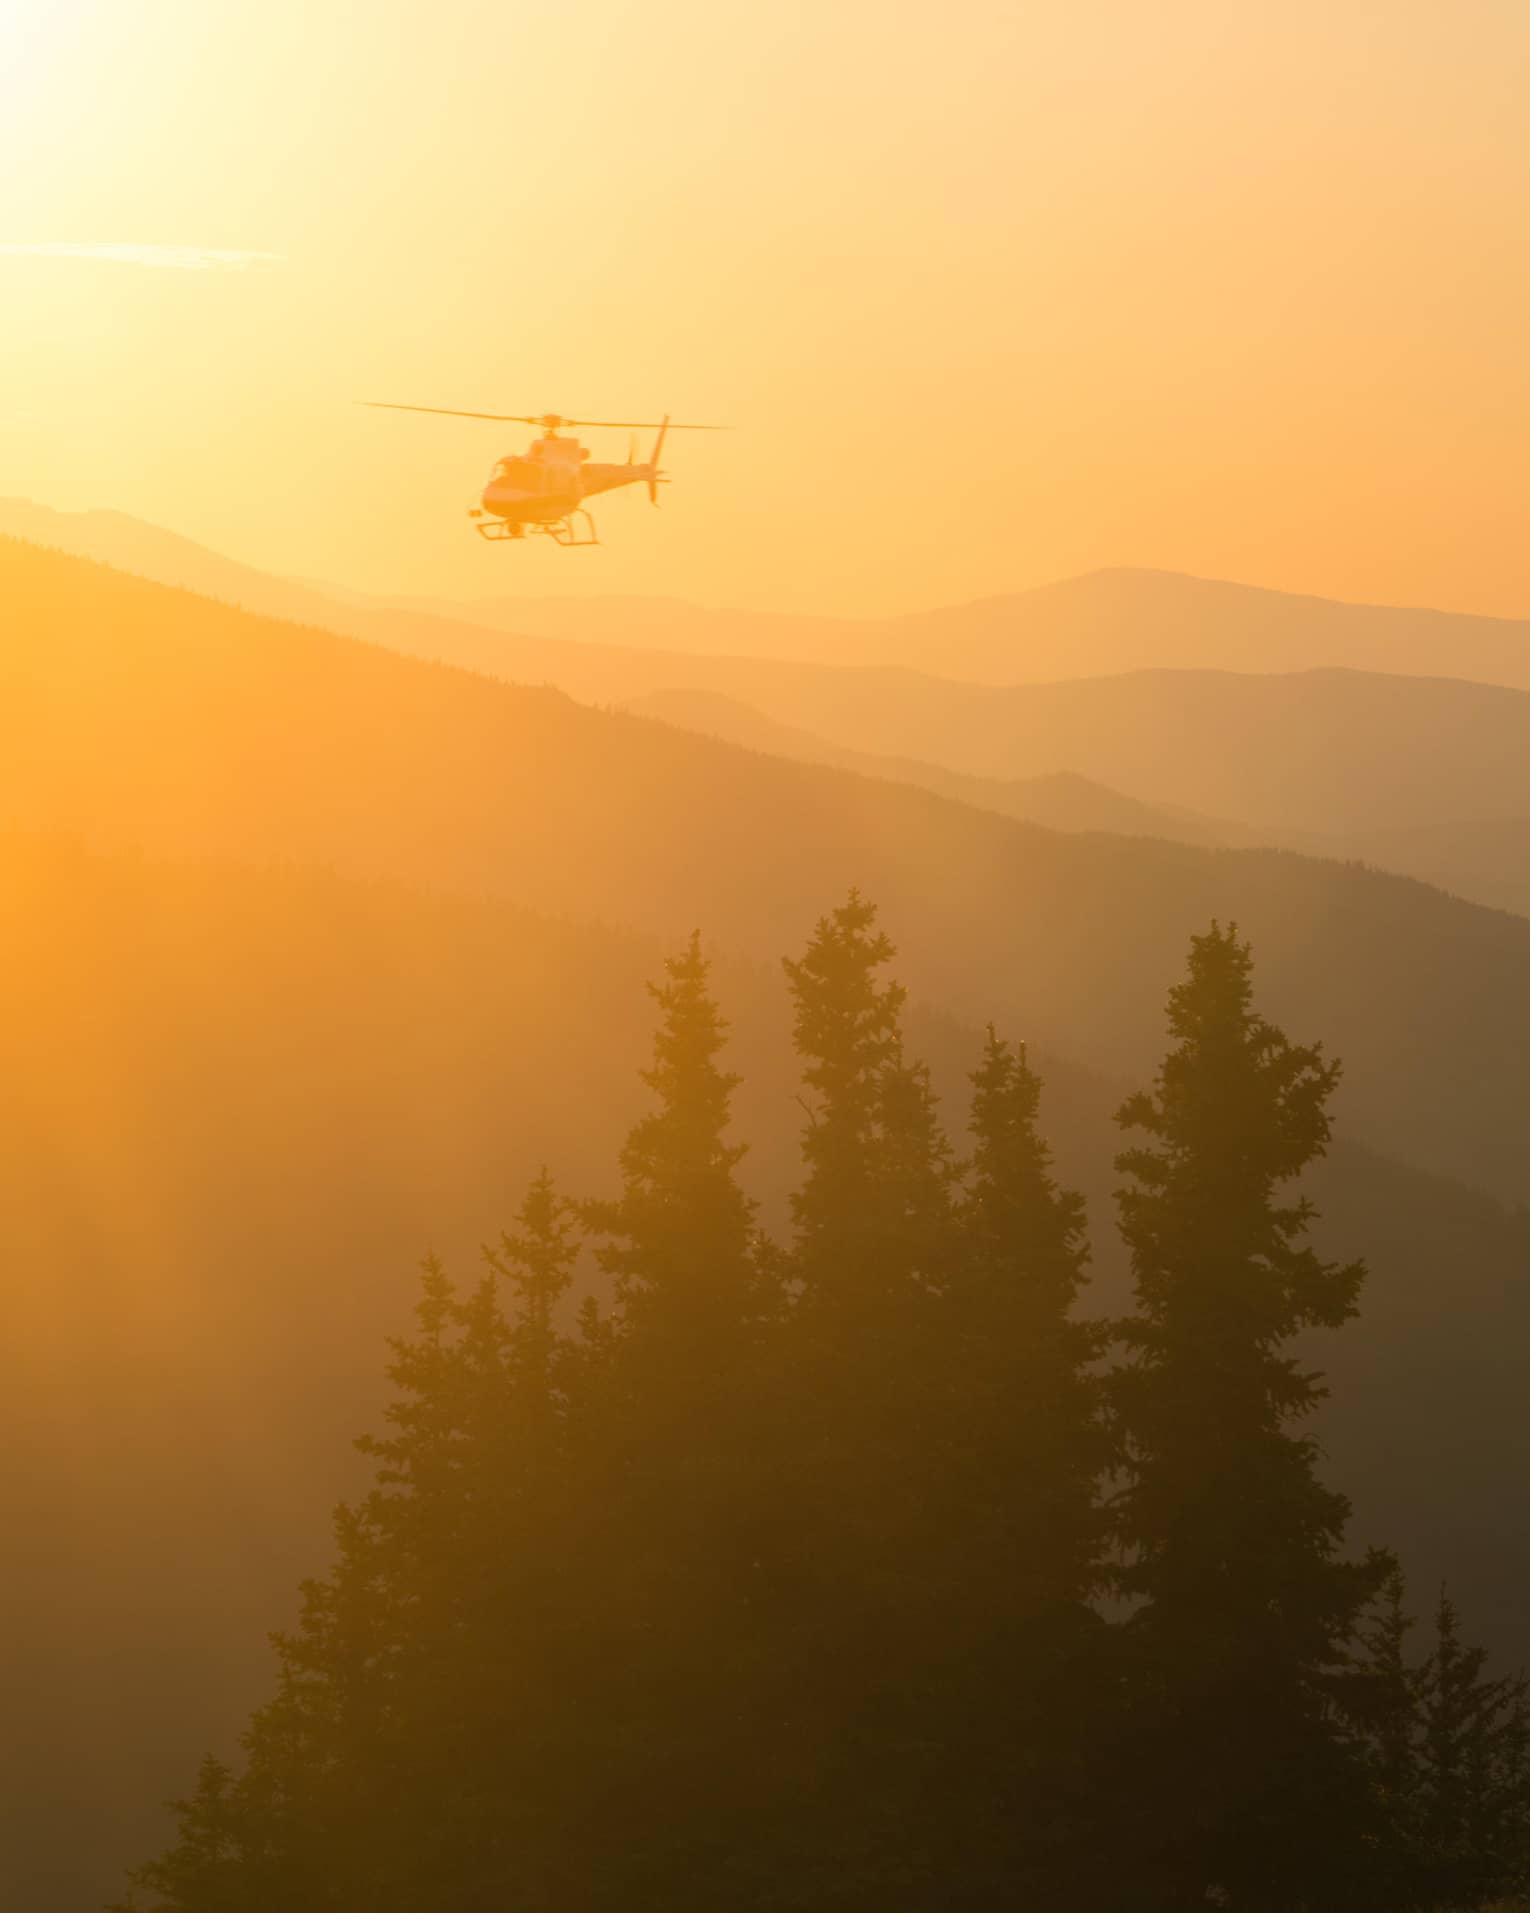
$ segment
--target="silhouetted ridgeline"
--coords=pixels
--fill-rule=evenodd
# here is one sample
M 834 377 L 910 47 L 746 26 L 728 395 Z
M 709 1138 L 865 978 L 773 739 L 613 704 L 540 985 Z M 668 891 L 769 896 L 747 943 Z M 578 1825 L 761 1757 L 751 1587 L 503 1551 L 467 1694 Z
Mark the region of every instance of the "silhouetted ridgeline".
M 471 628 L 588 651 L 641 649 L 685 658 L 892 667 L 992 685 L 1053 681 L 1148 670 L 1280 673 L 1326 668 L 1464 679 L 1530 689 L 1530 622 L 1425 609 L 1348 603 L 1150 569 L 1109 568 L 1026 591 L 885 619 L 833 618 L 714 609 L 670 599 L 599 597 L 386 600 L 268 576 L 142 521 L 111 511 L 64 512 L 16 498 L 0 500 L 0 533 L 75 552 L 251 609 L 335 626 L 338 617 L 379 613 L 436 625 L 442 642 L 472 643 Z M 696 683 L 682 673 L 627 692 Z
M 1055 829 L 1100 831 L 1214 845 L 1263 842 L 1267 839 L 1186 811 L 1171 811 L 1147 805 L 1064 770 L 1007 779 L 975 777 L 935 764 L 844 749 L 806 731 L 772 720 L 741 701 L 715 692 L 666 690 L 630 702 L 627 710 L 770 754 L 832 765 L 867 776 L 914 784 L 955 800 Z
M 1108 568 L 1026 591 L 885 619 L 833 619 L 708 609 L 664 600 L 510 598 L 473 602 L 421 601 L 421 610 L 472 620 L 511 634 L 681 650 L 692 654 L 900 668 L 995 686 L 1102 676 L 1153 669 L 1279 673 L 1325 668 L 1459 678 L 1530 689 L 1530 622 L 1415 608 L 1349 603 L 1148 569 Z M 62 543 L 87 551 L 88 521 L 62 518 Z
M 462 604 L 397 603 L 271 577 L 120 513 L 56 513 L 21 500 L 0 500 L 0 527 L 246 608 L 360 636 L 403 652 L 527 684 L 552 684 L 597 704 L 665 703 L 672 720 L 780 754 L 840 764 L 1064 830 L 1124 830 L 1192 843 L 1281 845 L 1308 854 L 1368 861 L 1495 907 L 1530 912 L 1524 852 L 1529 837 L 1530 639 L 1522 622 L 1337 603 L 1152 572 L 1107 571 L 1036 591 L 881 623 L 708 612 L 672 601 L 625 599 L 509 600 Z

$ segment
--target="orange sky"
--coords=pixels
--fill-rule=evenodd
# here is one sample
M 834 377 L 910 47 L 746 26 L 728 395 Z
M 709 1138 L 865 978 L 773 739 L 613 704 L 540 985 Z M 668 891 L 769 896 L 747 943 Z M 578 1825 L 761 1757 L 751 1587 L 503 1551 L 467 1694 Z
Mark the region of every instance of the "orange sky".
M 1530 8 L 1521 0 L 920 0 L 593 0 L 553 8 L 499 0 L 0 0 L 0 248 L 103 244 L 194 249 L 174 259 L 0 250 L 0 493 L 136 512 L 262 566 L 386 591 L 656 591 L 708 601 L 844 611 L 896 610 L 1013 589 L 1103 564 L 1152 564 L 1326 594 L 1530 615 L 1530 138 Z M 664 511 L 626 494 L 601 506 L 602 551 L 482 547 L 463 513 L 513 429 L 358 410 L 363 397 L 485 409 L 716 417 L 738 431 L 674 442 Z M 196 249 L 277 256 L 195 266 Z

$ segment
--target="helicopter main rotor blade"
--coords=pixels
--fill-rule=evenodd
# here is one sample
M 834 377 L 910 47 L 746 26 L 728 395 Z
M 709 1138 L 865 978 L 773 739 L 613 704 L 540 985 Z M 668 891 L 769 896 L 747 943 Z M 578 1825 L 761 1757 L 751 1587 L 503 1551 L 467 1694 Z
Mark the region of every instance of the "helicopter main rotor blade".
M 658 429 L 667 424 L 667 429 L 728 430 L 727 426 L 711 424 L 684 424 L 673 421 L 605 421 L 589 419 L 565 418 L 559 420 L 560 424 L 572 427 L 639 430 Z
M 500 422 L 513 422 L 531 425 L 543 425 L 545 421 L 543 417 L 527 415 L 501 415 L 457 410 L 453 408 L 438 408 L 389 402 L 361 401 L 363 405 L 376 409 L 395 409 Z
M 359 403 L 375 409 L 391 409 L 492 421 L 521 423 L 555 431 L 561 427 L 641 430 L 656 429 L 661 421 L 601 421 L 568 417 L 553 414 L 533 415 L 507 415 L 377 401 L 363 401 Z M 729 427 L 709 424 L 680 424 L 671 422 L 669 429 L 692 429 L 723 430 Z

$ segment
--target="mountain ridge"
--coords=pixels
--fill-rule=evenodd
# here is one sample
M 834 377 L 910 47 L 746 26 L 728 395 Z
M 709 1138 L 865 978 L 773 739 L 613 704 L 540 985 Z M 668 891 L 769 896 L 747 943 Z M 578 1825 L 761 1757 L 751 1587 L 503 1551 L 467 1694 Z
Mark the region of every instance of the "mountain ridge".
M 512 682 L 556 684 L 585 703 L 621 705 L 663 693 L 724 696 L 822 740 L 821 759 L 846 751 L 890 761 L 856 766 L 869 775 L 896 776 L 1062 829 L 1143 828 L 1181 841 L 1285 845 L 1313 855 L 1363 859 L 1490 907 L 1530 913 L 1530 869 L 1514 819 L 1530 817 L 1530 785 L 1514 771 L 1530 754 L 1523 693 L 1499 686 L 1488 727 L 1454 742 L 1452 713 L 1489 709 L 1482 684 L 1442 678 L 1436 696 L 1425 681 L 1331 665 L 1273 676 L 1241 672 L 1178 672 L 1170 667 L 1027 686 L 987 687 L 914 673 L 905 667 L 801 664 L 782 659 L 727 658 L 507 634 L 423 614 L 346 609 L 262 574 L 237 570 L 216 576 L 220 600 Z M 1071 813 L 1059 784 L 1050 807 L 960 780 L 1035 781 L 1069 773 L 1158 814 L 1152 821 L 1105 816 L 1079 792 Z M 1253 699 L 1264 708 L 1263 729 L 1279 745 L 1273 758 L 1235 711 Z M 137 533 L 136 521 L 105 513 L 103 522 Z M 1361 766 L 1355 749 L 1369 740 L 1370 761 Z M 1508 820 L 1474 832 L 1475 819 Z M 185 542 L 166 534 L 172 552 Z
M 1050 828 L 1164 837 L 1179 842 L 1221 845 L 1257 842 L 1255 834 L 1187 810 L 1171 812 L 1139 801 L 1069 770 L 1005 780 L 978 778 L 937 765 L 840 748 L 810 731 L 780 723 L 722 692 L 657 691 L 629 702 L 623 709 L 768 754 L 830 764 L 861 775 L 917 785 L 956 800 Z
M 1326 1037 L 1353 1067 L 1344 1102 L 1352 1131 L 1387 1152 L 1512 1196 L 1530 1193 L 1530 1122 L 1520 1088 L 1530 1068 L 1530 1018 L 1521 983 L 1530 968 L 1530 923 L 1456 901 L 1413 881 L 1282 851 L 1206 849 L 1149 838 L 1060 833 L 905 786 L 758 754 L 691 733 L 403 656 L 350 637 L 263 620 L 103 568 L 0 541 L 0 589 L 22 614 L 0 659 L 0 815 L 163 851 L 307 860 L 357 874 L 430 881 L 670 936 L 699 922 L 744 955 L 774 953 L 781 923 L 813 918 L 858 883 L 911 925 L 903 957 L 910 986 L 959 1018 L 1015 1017 L 1090 1068 L 1136 1075 L 1159 1045 L 1161 978 L 1177 971 L 1187 935 L 1214 917 L 1239 920 L 1259 951 L 1272 1014 Z
M 1458 677 L 1530 688 L 1530 620 L 1409 605 L 1377 605 L 1144 566 L 1106 566 L 1024 590 L 881 617 L 848 618 L 700 606 L 683 600 L 627 594 L 450 599 L 377 595 L 331 584 L 281 580 L 140 520 L 112 511 L 60 512 L 28 500 L 0 499 L 0 530 L 120 563 L 135 536 L 162 582 L 182 582 L 163 573 L 179 563 L 211 590 L 216 566 L 257 594 L 272 586 L 354 612 L 422 615 L 518 636 L 610 644 L 637 628 L 647 645 L 694 655 L 763 657 L 841 665 L 896 664 L 966 681 L 995 684 L 1111 674 L 1156 663 L 1179 669 L 1297 670 L 1330 662 L 1333 645 L 1349 645 L 1351 668 Z M 1271 653 L 1228 664 L 1229 631 L 1251 624 Z

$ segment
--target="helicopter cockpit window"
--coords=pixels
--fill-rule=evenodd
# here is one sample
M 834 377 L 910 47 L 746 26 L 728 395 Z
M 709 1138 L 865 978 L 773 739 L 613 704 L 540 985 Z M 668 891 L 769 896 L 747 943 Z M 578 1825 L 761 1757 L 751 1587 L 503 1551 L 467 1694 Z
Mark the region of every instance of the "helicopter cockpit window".
M 540 489 L 540 473 L 538 467 L 529 459 L 512 457 L 499 460 L 494 469 L 495 479 L 520 490 L 531 491 Z

